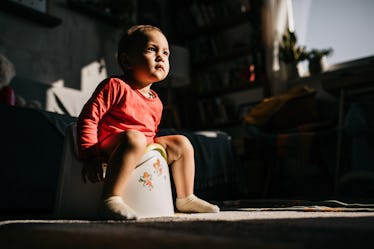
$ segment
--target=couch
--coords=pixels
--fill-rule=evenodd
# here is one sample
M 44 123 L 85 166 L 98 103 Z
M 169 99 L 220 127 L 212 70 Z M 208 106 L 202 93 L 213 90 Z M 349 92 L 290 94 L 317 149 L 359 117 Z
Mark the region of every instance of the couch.
M 4 105 L 0 105 L 0 113 L 2 121 L 0 125 L 2 146 L 1 163 L 3 179 L 0 183 L 2 200 L 0 206 L 1 215 L 24 214 L 32 214 L 49 215 L 53 214 L 60 170 L 67 127 L 76 121 L 75 117 L 41 110 Z M 159 135 L 182 134 L 189 138 L 195 149 L 196 172 L 195 177 L 195 193 L 201 197 L 210 200 L 221 200 L 234 198 L 235 191 L 233 187 L 234 177 L 234 170 L 237 162 L 231 144 L 230 136 L 224 132 L 216 131 L 195 131 L 179 130 L 163 128 L 159 130 Z

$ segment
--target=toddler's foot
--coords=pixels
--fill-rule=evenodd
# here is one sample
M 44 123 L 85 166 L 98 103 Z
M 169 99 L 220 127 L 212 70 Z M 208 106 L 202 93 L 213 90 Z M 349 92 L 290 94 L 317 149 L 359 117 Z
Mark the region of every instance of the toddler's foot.
M 192 195 L 189 196 L 185 198 L 177 198 L 176 201 L 176 208 L 181 212 L 186 212 L 193 213 L 191 212 L 204 213 L 218 213 L 220 210 L 218 206 L 214 205 L 211 204 L 199 198 L 192 194 Z
M 124 220 L 130 220 L 137 219 L 135 211 L 125 204 L 121 196 L 111 196 L 106 199 L 101 203 L 100 212 L 101 217 L 105 219 Z

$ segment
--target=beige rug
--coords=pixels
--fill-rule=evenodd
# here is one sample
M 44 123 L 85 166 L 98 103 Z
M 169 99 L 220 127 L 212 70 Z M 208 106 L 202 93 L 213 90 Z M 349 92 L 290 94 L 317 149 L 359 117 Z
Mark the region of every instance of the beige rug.
M 134 221 L 63 220 L 50 219 L 16 220 L 4 220 L 0 222 L 0 248 L 6 248 L 141 248 L 241 248 L 366 248 L 374 245 L 373 233 L 374 229 L 374 212 L 327 212 L 315 211 L 311 212 L 301 211 L 268 211 L 239 209 L 235 211 L 225 211 L 215 214 L 183 214 L 177 213 L 172 217 L 147 218 Z

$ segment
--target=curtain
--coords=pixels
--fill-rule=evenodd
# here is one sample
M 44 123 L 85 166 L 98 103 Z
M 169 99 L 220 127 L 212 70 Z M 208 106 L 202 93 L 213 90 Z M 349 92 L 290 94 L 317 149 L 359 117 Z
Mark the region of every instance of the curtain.
M 288 17 L 287 2 L 292 0 L 265 0 L 263 11 L 264 37 L 265 51 L 267 74 L 269 82 L 268 84 L 267 94 L 272 96 L 282 94 L 287 88 L 287 80 L 284 67 L 282 65 L 279 61 L 278 56 L 278 46 L 280 41 L 283 34 L 288 28 Z

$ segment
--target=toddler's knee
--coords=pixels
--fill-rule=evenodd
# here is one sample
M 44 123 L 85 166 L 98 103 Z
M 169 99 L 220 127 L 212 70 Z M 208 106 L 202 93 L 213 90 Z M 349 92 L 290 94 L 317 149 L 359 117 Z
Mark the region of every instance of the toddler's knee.
M 123 133 L 123 142 L 127 144 L 127 146 L 131 147 L 132 148 L 137 148 L 142 149 L 146 148 L 147 142 L 145 135 L 139 131 L 135 130 L 128 130 L 124 132 Z
M 184 152 L 192 152 L 193 154 L 193 147 L 189 139 L 186 137 L 182 135 L 177 135 L 176 138 L 177 146 Z

